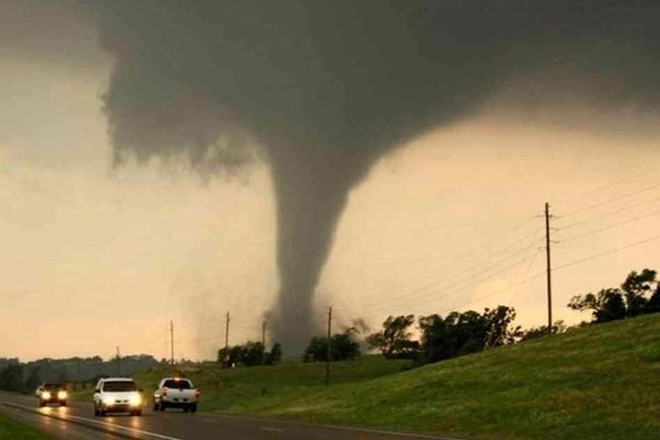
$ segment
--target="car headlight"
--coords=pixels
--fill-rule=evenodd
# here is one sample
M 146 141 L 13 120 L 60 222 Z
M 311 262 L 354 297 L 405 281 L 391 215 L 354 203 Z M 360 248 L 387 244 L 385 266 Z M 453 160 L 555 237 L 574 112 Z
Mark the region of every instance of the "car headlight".
M 102 400 L 104 405 L 112 405 L 114 403 L 114 399 L 111 397 L 104 397 Z
M 51 393 L 47 391 L 43 391 L 41 395 L 42 397 L 42 399 L 47 400 L 51 398 Z
M 141 399 L 139 395 L 134 395 L 130 397 L 129 402 L 131 406 L 139 406 L 141 403 Z
M 58 394 L 58 399 L 62 400 L 67 398 L 67 392 L 65 391 L 59 391 Z

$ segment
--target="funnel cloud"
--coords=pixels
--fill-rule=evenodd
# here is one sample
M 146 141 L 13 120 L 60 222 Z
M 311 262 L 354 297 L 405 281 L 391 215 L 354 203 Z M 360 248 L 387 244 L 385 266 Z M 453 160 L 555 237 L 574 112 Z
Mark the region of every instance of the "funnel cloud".
M 553 100 L 554 92 L 571 89 L 572 99 L 597 107 L 634 106 L 644 111 L 657 105 L 659 99 L 660 55 L 659 12 L 652 2 L 543 0 L 493 1 L 283 0 L 199 1 L 110 1 L 96 6 L 102 46 L 113 56 L 114 64 L 104 101 L 116 164 L 135 157 L 138 161 L 186 159 L 203 174 L 233 173 L 245 168 L 258 157 L 263 157 L 271 167 L 277 203 L 277 263 L 281 282 L 271 311 L 273 336 L 290 354 L 302 349 L 316 329 L 311 306 L 316 285 L 332 244 L 335 227 L 352 188 L 364 178 L 378 158 L 415 137 L 475 114 L 486 99 L 512 78 L 531 84 L 518 90 L 535 90 L 533 82 L 541 78 L 544 92 L 533 97 L 534 106 Z M 453 144 L 440 148 L 461 148 Z

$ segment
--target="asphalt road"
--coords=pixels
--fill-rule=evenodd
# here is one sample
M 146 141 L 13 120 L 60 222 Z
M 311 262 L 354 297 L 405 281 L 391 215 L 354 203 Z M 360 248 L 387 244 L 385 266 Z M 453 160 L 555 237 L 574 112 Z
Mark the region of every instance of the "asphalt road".
M 424 436 L 355 429 L 253 418 L 199 413 L 193 414 L 183 413 L 178 410 L 154 413 L 147 407 L 141 417 L 133 417 L 126 415 L 112 415 L 104 417 L 94 417 L 91 403 L 81 402 L 72 402 L 66 407 L 51 406 L 39 409 L 35 397 L 0 393 L 0 409 L 11 416 L 45 431 L 57 439 L 87 439 L 91 440 L 125 438 L 123 439 L 198 440 L 224 439 L 239 440 L 420 440 L 424 439 L 449 440 L 457 440 L 444 437 Z

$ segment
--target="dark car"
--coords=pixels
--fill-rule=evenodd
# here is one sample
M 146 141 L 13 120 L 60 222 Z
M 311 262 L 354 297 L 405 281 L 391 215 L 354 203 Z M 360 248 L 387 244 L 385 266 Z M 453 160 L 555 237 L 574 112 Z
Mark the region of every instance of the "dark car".
M 36 394 L 39 400 L 39 406 L 42 407 L 48 404 L 58 404 L 61 406 L 66 406 L 68 397 L 67 388 L 65 384 L 57 382 L 45 382 L 37 389 Z

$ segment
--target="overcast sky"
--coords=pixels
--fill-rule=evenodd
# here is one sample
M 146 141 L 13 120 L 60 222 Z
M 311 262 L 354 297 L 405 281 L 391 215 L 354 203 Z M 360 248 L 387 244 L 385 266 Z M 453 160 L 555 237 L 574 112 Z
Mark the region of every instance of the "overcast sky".
M 176 357 L 211 358 L 224 340 L 224 314 L 231 313 L 230 344 L 259 338 L 264 313 L 272 306 L 279 285 L 276 258 L 276 202 L 268 162 L 262 158 L 232 178 L 203 178 L 183 162 L 173 168 L 157 161 L 113 167 L 113 154 L 101 97 L 108 88 L 113 59 L 98 43 L 98 28 L 87 12 L 71 3 L 4 0 L 0 3 L 0 180 L 0 267 L 4 268 L 0 287 L 1 357 L 37 358 L 99 355 L 109 359 L 118 345 L 125 354 L 151 353 L 158 358 L 169 357 L 168 324 L 174 320 Z M 573 296 L 620 284 L 629 271 L 660 267 L 658 218 L 660 214 L 660 132 L 657 114 L 632 103 L 604 107 L 559 97 L 537 106 L 524 78 L 510 77 L 469 116 L 415 137 L 376 160 L 365 178 L 351 190 L 314 297 L 314 318 L 321 321 L 329 305 L 336 311 L 338 329 L 362 317 L 374 331 L 388 314 L 430 314 L 508 304 L 517 308 L 517 323 L 526 327 L 544 325 L 546 313 L 543 204 L 549 201 L 553 217 L 554 317 L 572 324 L 588 318 L 564 307 Z M 530 100 L 511 101 L 512 96 L 531 96 Z

